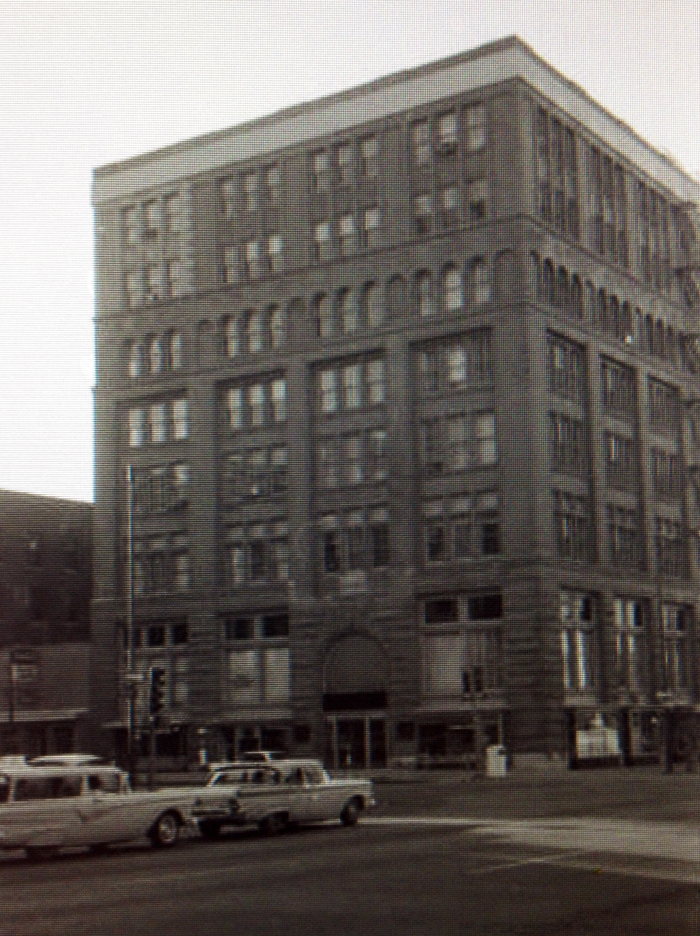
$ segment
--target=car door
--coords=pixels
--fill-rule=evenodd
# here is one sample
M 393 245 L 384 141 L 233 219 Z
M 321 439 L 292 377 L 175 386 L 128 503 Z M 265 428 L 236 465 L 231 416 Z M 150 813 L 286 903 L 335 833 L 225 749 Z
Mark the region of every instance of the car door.
M 58 847 L 79 841 L 80 822 L 76 806 L 79 796 L 80 786 L 79 777 L 76 788 L 75 778 L 55 775 L 39 775 L 17 778 L 11 820 L 14 830 L 14 840 L 19 844 L 30 847 Z
M 310 766 L 304 769 L 305 785 L 307 793 L 307 807 L 308 821 L 320 821 L 334 817 L 339 813 L 339 809 L 336 805 L 337 793 L 327 782 L 325 771 L 320 767 Z
M 137 837 L 145 832 L 145 821 L 142 814 L 143 810 L 137 803 L 137 795 L 123 790 L 119 771 L 101 771 L 86 774 L 83 794 L 80 799 L 79 810 L 83 824 L 83 840 L 85 844 L 124 840 Z

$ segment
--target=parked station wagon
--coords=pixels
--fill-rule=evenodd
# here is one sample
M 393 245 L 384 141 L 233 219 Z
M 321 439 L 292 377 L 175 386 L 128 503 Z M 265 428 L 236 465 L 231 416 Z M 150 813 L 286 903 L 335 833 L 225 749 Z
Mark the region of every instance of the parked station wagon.
M 69 758 L 67 763 L 52 763 L 41 765 L 26 763 L 0 769 L 0 849 L 24 849 L 30 858 L 47 857 L 64 847 L 87 846 L 96 851 L 112 843 L 131 841 L 147 835 L 155 847 L 168 847 L 177 843 L 181 826 L 192 823 L 191 808 L 194 798 L 192 789 L 167 789 L 155 791 L 132 791 L 127 774 L 117 768 Z

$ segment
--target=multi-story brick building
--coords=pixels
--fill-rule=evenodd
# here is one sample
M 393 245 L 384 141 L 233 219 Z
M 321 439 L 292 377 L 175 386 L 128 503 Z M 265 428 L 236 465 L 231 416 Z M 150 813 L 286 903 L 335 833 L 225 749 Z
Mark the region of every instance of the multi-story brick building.
M 517 750 L 575 752 L 576 733 L 591 723 L 617 729 L 623 751 L 634 758 L 656 748 L 663 711 L 693 711 L 700 697 L 697 618 L 698 434 L 697 291 L 693 274 L 697 183 L 514 38 L 261 119 L 95 171 L 97 271 L 96 511 L 94 625 L 98 722 L 121 722 L 127 587 L 127 466 L 134 469 L 133 553 L 135 670 L 157 665 L 168 673 L 168 711 L 159 728 L 158 751 L 192 757 L 200 744 L 220 755 L 254 743 L 322 752 L 331 763 L 378 764 L 396 758 L 453 756 L 500 738 Z M 146 688 L 137 697 L 136 727 L 145 715 Z
M 29 755 L 70 751 L 88 744 L 91 571 L 91 534 L 92 504 L 9 491 L 0 491 L 0 753 Z

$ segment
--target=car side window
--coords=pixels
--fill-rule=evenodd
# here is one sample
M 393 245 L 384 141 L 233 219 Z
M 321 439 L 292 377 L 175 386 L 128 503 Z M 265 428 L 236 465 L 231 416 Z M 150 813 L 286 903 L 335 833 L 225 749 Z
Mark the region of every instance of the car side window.
M 82 783 L 82 777 L 78 775 L 59 778 L 56 787 L 56 796 L 61 797 L 75 797 L 80 796 Z
M 4 803 L 8 802 L 9 797 L 10 785 L 10 778 L 6 776 L 2 776 L 0 779 L 0 803 Z

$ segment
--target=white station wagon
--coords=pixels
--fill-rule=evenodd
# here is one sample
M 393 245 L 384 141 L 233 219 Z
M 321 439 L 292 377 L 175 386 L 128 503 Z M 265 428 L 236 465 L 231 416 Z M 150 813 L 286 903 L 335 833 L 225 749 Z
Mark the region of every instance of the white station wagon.
M 212 773 L 192 813 L 204 838 L 215 839 L 224 827 L 257 826 L 263 834 L 271 835 L 281 831 L 289 825 L 337 819 L 344 825 L 354 825 L 364 809 L 375 805 L 372 781 L 363 779 L 332 779 L 319 761 L 308 759 L 290 759 L 269 763 L 248 763 L 234 764 Z
M 132 791 L 127 774 L 115 767 L 69 759 L 61 763 L 36 764 L 24 763 L 0 768 L 0 849 L 23 848 L 31 859 L 47 857 L 64 847 L 87 846 L 97 852 L 111 843 L 124 842 L 148 836 L 154 847 L 174 846 L 178 840 L 181 827 L 192 823 L 191 809 L 194 798 L 192 789 L 166 789 L 155 791 Z

